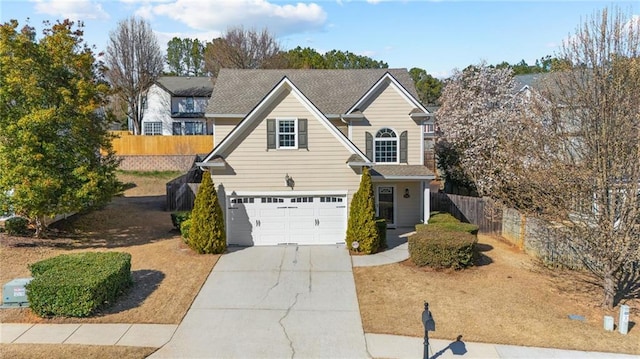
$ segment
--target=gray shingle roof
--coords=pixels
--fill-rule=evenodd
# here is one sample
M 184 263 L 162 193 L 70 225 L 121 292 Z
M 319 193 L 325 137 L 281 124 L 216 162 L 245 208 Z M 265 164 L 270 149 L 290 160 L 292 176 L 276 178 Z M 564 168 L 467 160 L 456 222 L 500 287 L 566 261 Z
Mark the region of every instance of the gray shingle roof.
M 412 79 L 406 69 L 369 69 L 347 70 L 289 69 L 271 70 L 257 69 L 253 70 L 239 69 L 221 69 L 217 78 L 214 91 L 208 106 L 207 113 L 245 115 L 258 104 L 279 81 L 286 76 L 317 107 L 326 115 L 333 114 L 343 114 L 350 108 L 388 71 L 413 97 L 418 98 Z
M 384 178 L 396 179 L 403 177 L 416 177 L 435 178 L 434 173 L 425 166 L 419 165 L 380 165 L 376 164 L 372 169 L 371 174 L 373 176 L 380 176 Z
M 520 75 L 514 76 L 514 87 L 513 91 L 516 93 L 526 86 L 530 88 L 535 88 L 538 83 L 549 75 L 541 72 L 540 74 L 534 74 Z
M 183 96 L 210 97 L 213 89 L 213 83 L 211 77 L 189 77 L 167 76 L 162 76 L 155 82 L 169 92 L 174 96 Z

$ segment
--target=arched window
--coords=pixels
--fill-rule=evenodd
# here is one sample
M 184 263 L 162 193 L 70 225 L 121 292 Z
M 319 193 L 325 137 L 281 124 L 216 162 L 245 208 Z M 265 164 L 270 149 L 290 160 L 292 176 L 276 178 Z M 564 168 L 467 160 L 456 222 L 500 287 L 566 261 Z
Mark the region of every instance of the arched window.
M 383 162 L 398 163 L 398 137 L 395 132 L 391 129 L 387 128 L 381 128 L 376 134 L 374 142 L 375 154 L 374 162 Z

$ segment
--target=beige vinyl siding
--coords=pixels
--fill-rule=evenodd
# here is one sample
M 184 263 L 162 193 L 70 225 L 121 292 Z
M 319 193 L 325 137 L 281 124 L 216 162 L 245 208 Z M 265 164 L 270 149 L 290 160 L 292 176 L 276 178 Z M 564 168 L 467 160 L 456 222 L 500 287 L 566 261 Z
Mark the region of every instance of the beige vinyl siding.
M 422 211 L 420 207 L 420 200 L 423 193 L 421 189 L 421 182 L 396 182 L 397 196 L 397 209 L 396 207 L 397 215 L 396 219 L 398 227 L 412 227 L 421 222 L 422 217 L 421 216 Z M 410 198 L 404 198 L 405 188 L 409 188 Z
M 338 128 L 341 133 L 346 137 L 348 138 L 348 126 L 346 123 L 342 122 L 343 121 L 339 119 L 337 120 L 331 120 L 331 122 L 334 126 Z
M 422 222 L 422 212 L 421 203 L 422 189 L 421 182 L 391 181 L 381 181 L 373 183 L 376 205 L 377 206 L 378 187 L 383 186 L 393 186 L 395 189 L 395 211 L 396 227 L 410 227 L 412 228 L 417 224 Z M 410 198 L 404 198 L 405 189 L 409 189 Z
M 412 119 L 409 114 L 413 107 L 405 98 L 401 93 L 396 90 L 392 85 L 382 86 L 381 89 L 365 107 L 361 109 L 367 121 L 361 122 L 353 122 L 351 141 L 364 152 L 365 150 L 365 132 L 370 132 L 374 139 L 378 130 L 385 127 L 393 129 L 399 137 L 404 130 L 408 131 L 408 137 L 407 160 L 409 165 L 417 165 L 421 164 L 421 126 Z
M 238 124 L 242 120 L 237 118 L 215 118 L 214 126 L 214 142 L 217 146 Z
M 349 198 L 358 188 L 360 177 L 345 162 L 351 154 L 327 128 L 290 93 L 286 92 L 276 100 L 276 105 L 269 108 L 261 114 L 258 121 L 235 141 L 223 155 L 231 169 L 222 174 L 219 170 L 214 170 L 213 175 L 214 182 L 223 184 L 225 191 L 291 191 L 291 188 L 285 186 L 285 175 L 292 177 L 295 182 L 294 191 L 317 191 L 324 190 L 349 191 Z M 266 150 L 266 118 L 306 118 L 308 122 L 308 149 Z

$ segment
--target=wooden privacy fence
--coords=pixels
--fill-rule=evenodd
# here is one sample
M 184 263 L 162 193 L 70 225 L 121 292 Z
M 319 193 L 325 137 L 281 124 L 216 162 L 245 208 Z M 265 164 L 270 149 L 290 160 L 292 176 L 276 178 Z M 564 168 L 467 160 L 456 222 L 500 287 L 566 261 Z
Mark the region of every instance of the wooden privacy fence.
M 192 210 L 194 206 L 195 198 L 199 188 L 203 172 L 195 168 L 183 175 L 172 180 L 166 184 L 166 211 L 185 211 Z
M 112 139 L 112 143 L 115 153 L 120 156 L 133 155 L 187 155 L 207 153 L 213 149 L 213 136 L 209 135 L 169 136 L 155 136 L 133 135 L 126 131 L 110 131 L 119 137 Z
M 479 232 L 488 233 L 500 234 L 502 230 L 502 210 L 493 205 L 490 200 L 483 198 L 456 195 L 437 192 L 431 192 L 430 197 L 431 210 L 451 213 L 455 217 L 461 221 L 475 224 L 479 226 Z

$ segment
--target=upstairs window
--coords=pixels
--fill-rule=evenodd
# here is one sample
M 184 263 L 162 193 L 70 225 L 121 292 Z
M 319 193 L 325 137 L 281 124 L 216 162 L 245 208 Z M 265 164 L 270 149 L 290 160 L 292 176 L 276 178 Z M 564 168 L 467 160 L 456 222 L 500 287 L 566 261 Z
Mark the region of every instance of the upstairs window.
M 394 130 L 387 128 L 383 128 L 377 132 L 375 138 L 374 142 L 375 148 L 375 154 L 374 161 L 381 163 L 398 163 L 398 138 Z
M 267 129 L 267 149 L 308 149 L 307 119 L 284 118 L 282 119 L 266 119 Z
M 192 97 L 187 97 L 185 101 L 185 112 L 190 113 L 194 112 L 194 98 Z
M 435 133 L 435 125 L 432 123 L 428 123 L 424 125 L 424 133 L 429 134 L 431 134 Z
M 276 132 L 277 139 L 277 148 L 297 148 L 297 137 L 296 120 L 292 119 L 277 119 L 277 134 Z

